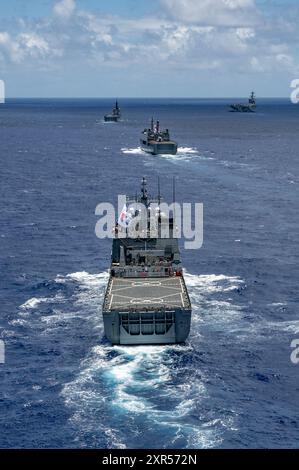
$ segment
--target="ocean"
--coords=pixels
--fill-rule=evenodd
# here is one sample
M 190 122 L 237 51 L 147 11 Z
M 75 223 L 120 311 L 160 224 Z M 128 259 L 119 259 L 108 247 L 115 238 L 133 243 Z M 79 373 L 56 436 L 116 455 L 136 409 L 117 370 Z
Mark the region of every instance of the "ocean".
M 299 107 L 286 100 L 258 100 L 258 111 L 253 114 L 228 113 L 229 100 L 169 99 L 121 99 L 123 121 L 117 124 L 103 124 L 103 115 L 111 109 L 114 100 L 16 100 L 0 105 L 1 159 L 0 263 L 1 299 L 0 336 L 5 344 L 6 362 L 0 365 L 0 448 L 282 448 L 299 446 L 299 366 L 291 362 L 291 342 L 299 337 L 298 295 Z M 110 260 L 111 240 L 99 240 L 95 235 L 95 208 L 99 202 L 116 202 L 118 194 L 136 194 L 143 176 L 147 177 L 150 192 L 155 193 L 159 175 L 163 197 L 172 202 L 172 176 L 176 177 L 176 198 L 178 202 L 204 203 L 204 244 L 200 250 L 181 250 L 186 279 L 193 307 L 191 334 L 185 345 L 127 347 L 110 345 L 104 337 L 101 309 Z M 140 131 L 147 126 L 152 116 L 159 118 L 162 126 L 170 129 L 171 137 L 180 144 L 177 156 L 150 156 L 138 150 Z

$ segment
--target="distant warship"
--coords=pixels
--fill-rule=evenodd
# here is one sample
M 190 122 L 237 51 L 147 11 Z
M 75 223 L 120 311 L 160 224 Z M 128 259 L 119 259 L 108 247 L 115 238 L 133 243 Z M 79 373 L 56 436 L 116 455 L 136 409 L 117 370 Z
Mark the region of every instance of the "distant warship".
M 234 112 L 254 112 L 256 109 L 256 99 L 255 94 L 256 93 L 252 92 L 247 104 L 236 104 L 230 105 L 231 111 Z
M 156 122 L 156 125 L 154 125 L 154 121 L 152 117 L 151 124 L 151 129 L 144 129 L 140 141 L 141 147 L 145 152 L 150 153 L 154 155 L 161 154 L 169 154 L 176 155 L 178 146 L 176 142 L 170 140 L 169 130 L 161 131 L 159 121 Z
M 103 303 L 103 316 L 105 335 L 112 344 L 124 344 L 129 345 L 183 343 L 190 333 L 191 311 L 191 305 L 186 285 L 184 280 L 178 241 L 175 235 L 175 222 L 173 217 L 169 217 L 161 212 L 160 184 L 158 197 L 153 199 L 148 196 L 145 179 L 143 177 L 140 196 L 128 197 L 115 228 L 115 235 L 112 247 L 112 256 L 109 279 Z M 128 232 L 130 225 L 139 211 L 134 208 L 142 206 L 144 208 L 143 219 L 138 220 L 138 224 L 142 224 L 143 228 L 137 238 L 130 237 Z M 161 233 L 166 227 L 168 232 L 167 238 L 162 237 Z M 151 226 L 153 222 L 156 229 L 154 235 Z
M 113 109 L 111 114 L 106 114 L 104 117 L 104 121 L 107 122 L 117 122 L 119 121 L 121 117 L 121 113 L 120 109 L 118 105 L 118 101 L 116 101 L 115 106 Z

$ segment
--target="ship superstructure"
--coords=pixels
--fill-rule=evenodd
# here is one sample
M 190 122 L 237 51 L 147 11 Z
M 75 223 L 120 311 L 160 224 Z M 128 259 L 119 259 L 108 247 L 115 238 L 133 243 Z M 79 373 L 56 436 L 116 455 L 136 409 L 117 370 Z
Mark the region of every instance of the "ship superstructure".
M 160 122 L 157 120 L 155 125 L 152 117 L 151 123 L 151 127 L 143 130 L 140 141 L 141 147 L 145 152 L 150 153 L 154 155 L 163 154 L 170 154 L 174 155 L 178 153 L 177 152 L 178 146 L 176 142 L 170 140 L 170 136 L 168 128 L 164 131 L 160 129 Z
M 115 106 L 113 109 L 111 114 L 106 114 L 104 117 L 104 121 L 107 122 L 118 122 L 121 118 L 121 111 L 118 104 L 118 101 L 116 100 Z
M 256 99 L 255 94 L 256 93 L 252 92 L 248 101 L 248 104 L 239 104 L 241 103 L 231 105 L 230 107 L 232 112 L 254 112 L 256 109 Z
M 161 197 L 153 199 L 148 196 L 146 186 L 146 180 L 143 178 L 141 195 L 134 198 L 127 198 L 126 206 L 123 210 L 115 229 L 115 237 L 113 241 L 110 274 L 103 305 L 103 318 L 106 337 L 114 344 L 163 344 L 184 342 L 189 335 L 191 318 L 191 304 L 184 279 L 178 242 L 175 234 L 174 217 L 167 217 L 160 211 Z M 131 238 L 126 236 L 128 220 L 132 222 L 137 212 L 134 208 L 136 204 L 144 206 L 147 219 L 144 228 L 137 237 Z M 156 225 L 157 235 L 153 236 L 149 226 L 149 220 Z M 166 239 L 159 236 L 165 228 L 167 223 L 169 230 L 169 235 Z

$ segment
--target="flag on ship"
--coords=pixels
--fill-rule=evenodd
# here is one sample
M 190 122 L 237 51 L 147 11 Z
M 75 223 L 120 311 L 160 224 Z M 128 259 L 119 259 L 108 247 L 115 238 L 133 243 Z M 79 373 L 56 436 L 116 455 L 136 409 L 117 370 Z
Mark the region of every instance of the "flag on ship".
M 127 228 L 130 224 L 132 220 L 132 215 L 131 211 L 129 211 L 126 204 L 125 204 L 120 214 L 118 222 L 119 225 L 125 228 Z

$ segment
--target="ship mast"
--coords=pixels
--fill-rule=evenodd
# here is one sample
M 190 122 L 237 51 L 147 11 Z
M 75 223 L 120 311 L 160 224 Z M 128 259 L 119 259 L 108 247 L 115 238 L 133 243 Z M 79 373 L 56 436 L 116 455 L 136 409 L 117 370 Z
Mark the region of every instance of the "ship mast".
M 151 123 L 151 130 L 153 133 L 154 129 L 154 120 L 152 116 Z
M 176 183 L 175 176 L 173 176 L 173 232 L 174 230 L 174 229 L 176 221 L 175 207 L 176 195 Z
M 147 191 L 146 186 L 147 186 L 147 182 L 145 178 L 146 177 L 143 177 L 141 185 L 141 192 L 142 194 L 141 201 L 146 204 L 148 199 Z
M 160 209 L 161 200 L 161 196 L 160 185 L 160 178 L 158 175 L 158 204 Z
M 255 94 L 256 93 L 252 92 L 250 97 L 249 102 L 250 104 L 254 104 L 256 103 Z

